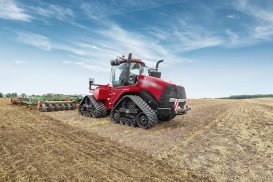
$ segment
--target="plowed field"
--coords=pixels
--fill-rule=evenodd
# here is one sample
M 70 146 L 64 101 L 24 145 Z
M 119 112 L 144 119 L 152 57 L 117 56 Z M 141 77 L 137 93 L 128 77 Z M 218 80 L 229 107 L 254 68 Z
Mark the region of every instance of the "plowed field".
M 209 99 L 192 101 L 192 110 L 186 115 L 176 117 L 173 121 L 161 123 L 148 130 L 139 129 L 111 123 L 109 118 L 97 119 L 81 117 L 76 111 L 66 111 L 46 113 L 41 113 L 35 110 L 30 110 L 23 106 L 11 106 L 8 99 L 0 99 L 0 181 L 74 180 L 113 181 L 251 181 L 273 181 L 273 99 L 237 100 L 215 100 Z

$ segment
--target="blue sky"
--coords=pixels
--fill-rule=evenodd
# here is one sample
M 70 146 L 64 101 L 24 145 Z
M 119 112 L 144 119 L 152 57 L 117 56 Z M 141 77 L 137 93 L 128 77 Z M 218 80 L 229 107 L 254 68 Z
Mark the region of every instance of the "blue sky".
M 161 66 L 162 78 L 185 86 L 189 98 L 217 97 L 242 94 L 260 94 L 273 93 L 273 0 L 267 0 L 254 1 L 242 0 L 221 1 L 217 0 L 142 0 L 137 1 L 121 0 L 94 0 L 90 1 L 78 0 L 62 1 L 44 0 L 0 0 L 0 92 L 14 92 L 32 94 L 54 93 L 75 94 L 88 94 L 88 78 L 94 77 L 97 83 L 108 83 L 110 78 L 110 60 L 132 51 L 134 57 L 142 58 L 149 66 L 153 66 L 158 59 L 166 60 Z

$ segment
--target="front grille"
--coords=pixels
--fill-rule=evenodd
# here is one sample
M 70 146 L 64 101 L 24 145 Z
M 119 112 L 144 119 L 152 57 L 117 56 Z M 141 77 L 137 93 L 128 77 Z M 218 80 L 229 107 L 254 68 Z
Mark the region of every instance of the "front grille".
M 186 95 L 185 88 L 181 86 L 177 86 L 178 96 L 179 99 L 186 99 Z
M 159 107 L 162 108 L 171 108 L 173 115 L 174 113 L 174 104 L 173 102 L 169 102 L 170 100 L 170 98 L 181 99 L 186 99 L 186 95 L 184 87 L 180 86 L 172 85 L 168 85 L 163 92 L 159 100 Z M 182 109 L 183 108 L 185 104 L 184 102 L 180 102 L 179 105 Z

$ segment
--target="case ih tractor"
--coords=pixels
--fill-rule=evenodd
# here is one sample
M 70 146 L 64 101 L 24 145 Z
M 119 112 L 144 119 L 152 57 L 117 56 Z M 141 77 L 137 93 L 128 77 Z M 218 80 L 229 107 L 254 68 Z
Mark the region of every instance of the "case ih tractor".
M 184 115 L 190 108 L 186 103 L 186 96 L 184 87 L 175 84 L 161 79 L 161 72 L 158 71 L 158 66 L 163 60 L 158 61 L 155 68 L 150 68 L 146 67 L 144 62 L 140 59 L 136 59 L 132 58 L 132 54 L 130 53 L 127 59 L 120 57 L 111 61 L 112 70 L 111 77 L 112 85 L 107 85 L 95 84 L 93 79 L 89 79 L 89 88 L 92 94 L 84 97 L 80 104 L 78 109 L 80 114 L 89 117 L 96 117 L 94 118 L 104 117 L 109 113 L 113 123 L 125 124 L 129 126 L 145 128 L 150 128 L 160 121 L 166 121 L 171 119 L 178 115 Z M 147 69 L 149 76 L 143 75 L 144 69 Z M 92 86 L 96 86 L 96 88 L 92 88 Z

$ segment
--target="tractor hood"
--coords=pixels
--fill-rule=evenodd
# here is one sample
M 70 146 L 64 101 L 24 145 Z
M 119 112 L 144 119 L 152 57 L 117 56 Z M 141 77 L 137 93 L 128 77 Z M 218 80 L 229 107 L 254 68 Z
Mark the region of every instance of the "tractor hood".
M 159 100 L 163 93 L 166 89 L 166 88 L 170 87 L 173 88 L 180 87 L 182 86 L 178 86 L 171 82 L 162 80 L 162 79 L 157 78 L 149 76 L 141 75 L 139 75 L 138 78 L 138 83 L 141 88 L 141 89 L 145 90 L 153 95 L 156 99 L 157 100 Z

